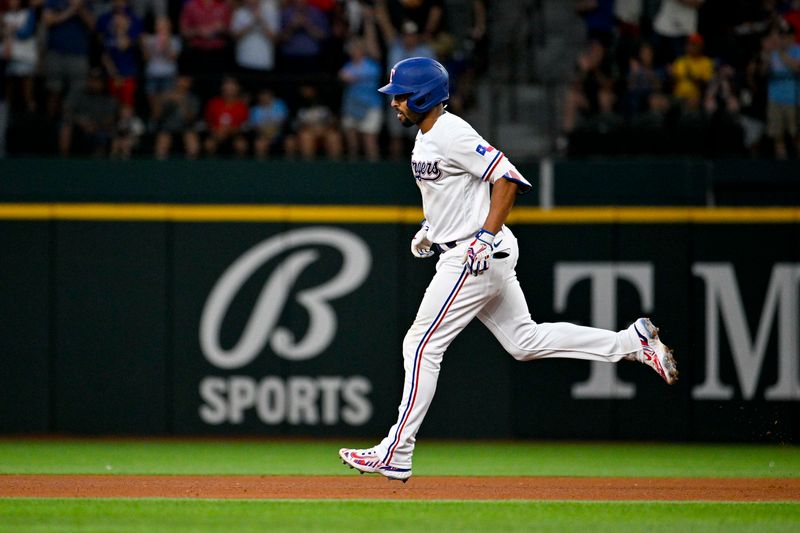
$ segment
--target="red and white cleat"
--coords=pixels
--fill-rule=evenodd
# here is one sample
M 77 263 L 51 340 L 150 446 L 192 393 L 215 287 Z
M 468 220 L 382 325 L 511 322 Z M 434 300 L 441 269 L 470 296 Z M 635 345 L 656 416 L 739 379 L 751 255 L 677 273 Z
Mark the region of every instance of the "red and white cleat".
M 391 480 L 399 480 L 406 483 L 412 474 L 412 470 L 392 466 L 383 462 L 374 448 L 366 449 L 353 449 L 343 448 L 339 450 L 339 456 L 343 463 L 357 470 L 362 473 L 378 473 L 383 475 Z
M 678 378 L 678 374 L 677 365 L 670 349 L 659 339 L 658 330 L 648 318 L 639 318 L 633 325 L 641 343 L 642 348 L 641 353 L 636 355 L 636 360 L 645 364 L 652 368 L 669 384 L 673 384 Z

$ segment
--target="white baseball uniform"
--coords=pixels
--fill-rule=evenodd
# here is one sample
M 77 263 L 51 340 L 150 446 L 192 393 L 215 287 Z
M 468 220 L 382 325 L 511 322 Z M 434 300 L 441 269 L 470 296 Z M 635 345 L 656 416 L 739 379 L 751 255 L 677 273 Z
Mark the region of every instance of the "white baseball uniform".
M 518 254 L 517 239 L 505 225 L 495 238 L 495 255 L 486 271 L 478 276 L 471 275 L 464 263 L 465 252 L 488 216 L 490 204 L 490 184 L 502 178 L 514 181 L 524 193 L 532 186 L 498 149 L 491 147 L 465 120 L 445 111 L 428 132 L 417 134 L 412 156 L 412 171 L 421 191 L 425 216 L 430 228 L 427 237 L 441 249 L 435 274 L 426 291 L 416 317 L 403 342 L 405 381 L 398 419 L 376 449 L 384 463 L 400 468 L 411 468 L 415 437 L 434 395 L 443 354 L 453 340 L 476 315 L 494 335 L 506 351 L 520 361 L 557 357 L 614 362 L 640 352 L 641 345 L 633 329 L 616 332 L 564 323 L 537 323 L 532 320 L 515 271 Z

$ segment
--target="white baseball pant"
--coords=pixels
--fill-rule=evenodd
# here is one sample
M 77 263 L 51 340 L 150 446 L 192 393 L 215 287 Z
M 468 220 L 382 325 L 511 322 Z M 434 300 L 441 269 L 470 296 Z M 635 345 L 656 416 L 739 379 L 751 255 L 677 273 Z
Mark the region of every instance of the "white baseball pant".
M 462 262 L 469 240 L 439 255 L 435 274 L 426 291 L 413 324 L 406 335 L 403 344 L 405 377 L 402 400 L 398 410 L 398 420 L 376 449 L 384 462 L 400 468 L 410 468 L 416 434 L 433 399 L 444 351 L 475 316 L 493 333 L 505 350 L 518 360 L 523 361 L 556 357 L 597 361 L 616 362 L 639 351 L 642 347 L 632 328 L 617 332 L 565 323 L 537 323 L 532 320 L 524 295 L 516 276 L 515 269 L 519 254 L 516 237 L 505 226 L 494 242 L 500 242 L 495 253 L 507 253 L 508 257 L 491 259 L 489 270 L 478 276 L 470 275 Z

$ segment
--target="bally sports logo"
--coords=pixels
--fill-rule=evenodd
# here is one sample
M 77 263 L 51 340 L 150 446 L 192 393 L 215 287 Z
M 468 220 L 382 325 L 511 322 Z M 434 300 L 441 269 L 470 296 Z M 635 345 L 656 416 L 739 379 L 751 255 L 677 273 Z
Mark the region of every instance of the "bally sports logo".
M 292 361 L 308 360 L 321 354 L 329 347 L 337 332 L 337 315 L 329 302 L 357 289 L 369 274 L 372 259 L 369 249 L 362 239 L 350 232 L 335 227 L 307 227 L 276 235 L 252 247 L 229 266 L 212 289 L 202 311 L 199 334 L 200 346 L 207 361 L 219 369 L 232 370 L 246 366 L 262 353 L 267 345 L 276 356 Z M 261 421 L 268 424 L 287 422 L 293 424 L 337 423 L 341 420 L 351 425 L 363 424 L 371 417 L 372 407 L 366 396 L 371 390 L 371 382 L 362 376 L 287 377 L 266 376 L 259 380 L 248 376 L 208 376 L 200 382 L 200 394 L 206 403 L 199 410 L 201 418 L 209 424 L 242 423 L 248 409 L 253 409 Z M 319 247 L 335 248 L 342 255 L 342 267 L 332 278 L 320 285 L 298 291 L 295 300 L 308 314 L 309 323 L 304 336 L 298 339 L 292 331 L 277 324 L 299 276 L 316 262 L 320 255 Z M 285 257 L 273 270 L 264 284 L 238 341 L 230 348 L 223 347 L 220 338 L 222 323 L 234 298 L 256 271 L 270 261 L 292 249 L 298 249 Z

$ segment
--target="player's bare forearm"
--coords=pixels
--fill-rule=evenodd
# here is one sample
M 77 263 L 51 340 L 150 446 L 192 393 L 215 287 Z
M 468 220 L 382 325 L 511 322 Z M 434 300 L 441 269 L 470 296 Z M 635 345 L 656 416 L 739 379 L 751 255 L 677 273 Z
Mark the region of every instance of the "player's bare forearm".
M 517 184 L 506 179 L 498 179 L 493 186 L 489 213 L 484 223 L 483 228 L 496 235 L 506 220 L 513 206 L 517 193 Z

